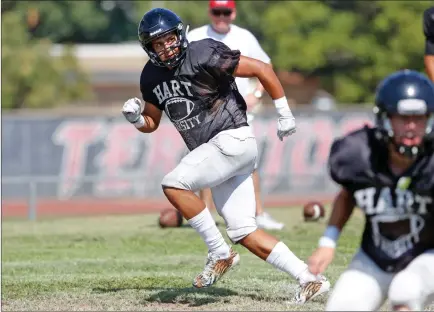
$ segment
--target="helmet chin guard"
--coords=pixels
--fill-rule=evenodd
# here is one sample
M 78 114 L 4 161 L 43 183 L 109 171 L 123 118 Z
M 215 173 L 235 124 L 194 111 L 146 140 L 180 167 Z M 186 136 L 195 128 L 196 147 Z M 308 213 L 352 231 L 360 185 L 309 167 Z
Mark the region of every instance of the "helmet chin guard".
M 428 119 L 424 137 L 422 143 L 419 145 L 411 145 L 399 144 L 395 142 L 394 137 L 394 132 L 392 128 L 390 120 L 385 111 L 381 111 L 377 106 L 373 108 L 376 115 L 376 119 L 377 131 L 376 135 L 377 139 L 381 139 L 385 141 L 385 143 L 392 143 L 396 150 L 399 154 L 409 158 L 413 159 L 417 158 L 419 154 L 423 153 L 427 147 L 427 145 L 430 146 L 434 141 L 433 131 L 434 125 L 434 115 L 431 114 L 430 118 Z

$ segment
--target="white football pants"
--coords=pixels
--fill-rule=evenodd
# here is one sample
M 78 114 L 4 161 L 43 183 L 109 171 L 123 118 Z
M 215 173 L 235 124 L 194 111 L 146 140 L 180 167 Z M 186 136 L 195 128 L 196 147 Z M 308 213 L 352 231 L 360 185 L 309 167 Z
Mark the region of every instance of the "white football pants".
M 256 205 L 253 182 L 251 175 L 254 169 L 258 152 L 255 136 L 248 125 L 237 129 L 227 130 L 219 133 L 207 143 L 203 144 L 184 156 L 177 167 L 163 178 L 162 186 L 172 187 L 180 189 L 190 190 L 195 192 L 205 188 L 211 188 L 216 209 L 226 222 L 228 235 L 234 244 L 257 229 L 255 214 Z
M 403 270 L 397 273 L 388 273 L 380 269 L 361 249 L 354 257 L 346 271 L 341 274 L 333 289 L 327 302 L 326 311 L 378 311 L 387 298 L 389 299 L 390 307 L 394 305 L 405 305 L 410 307 L 413 311 L 417 310 L 421 310 L 428 304 L 434 300 L 434 250 L 430 250 L 422 254 L 416 258 Z

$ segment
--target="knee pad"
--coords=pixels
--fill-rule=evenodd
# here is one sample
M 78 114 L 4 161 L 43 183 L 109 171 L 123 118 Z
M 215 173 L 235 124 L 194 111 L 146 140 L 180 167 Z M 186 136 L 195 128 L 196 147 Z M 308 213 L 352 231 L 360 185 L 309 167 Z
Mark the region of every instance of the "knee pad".
M 255 218 L 251 218 L 237 219 L 226 218 L 227 229 L 226 227 L 226 229 L 228 237 L 229 237 L 233 244 L 236 244 L 241 240 L 253 232 L 257 230 L 257 227 Z
M 403 270 L 394 277 L 389 288 L 388 297 L 391 307 L 398 305 L 404 305 L 408 307 L 413 311 L 421 311 L 424 300 L 422 278 L 416 274 L 407 270 Z
M 176 171 L 178 170 L 173 170 L 173 171 L 164 176 L 164 177 L 161 183 L 162 187 L 170 187 L 178 189 L 187 190 L 191 190 L 191 186 L 186 183 L 185 182 L 181 175 Z

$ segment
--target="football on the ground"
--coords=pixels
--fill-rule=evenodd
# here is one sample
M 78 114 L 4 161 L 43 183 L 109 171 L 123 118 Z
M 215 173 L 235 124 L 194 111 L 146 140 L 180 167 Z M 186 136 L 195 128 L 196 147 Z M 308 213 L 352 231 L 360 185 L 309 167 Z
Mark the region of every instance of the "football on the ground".
M 173 208 L 167 208 L 160 213 L 159 222 L 159 224 L 161 228 L 174 227 L 180 227 L 183 223 L 183 217 L 181 213 L 177 210 Z
M 304 219 L 306 222 L 311 221 L 317 221 L 325 216 L 325 209 L 323 205 L 319 202 L 311 201 L 304 205 L 303 210 L 303 215 Z

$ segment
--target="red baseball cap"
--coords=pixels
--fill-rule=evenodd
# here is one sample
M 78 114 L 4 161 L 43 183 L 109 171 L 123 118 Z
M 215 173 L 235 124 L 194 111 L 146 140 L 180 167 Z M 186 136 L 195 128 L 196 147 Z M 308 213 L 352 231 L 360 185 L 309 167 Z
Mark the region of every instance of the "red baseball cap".
M 209 3 L 209 5 L 210 9 L 219 8 L 235 9 L 235 1 L 233 0 L 210 0 Z

